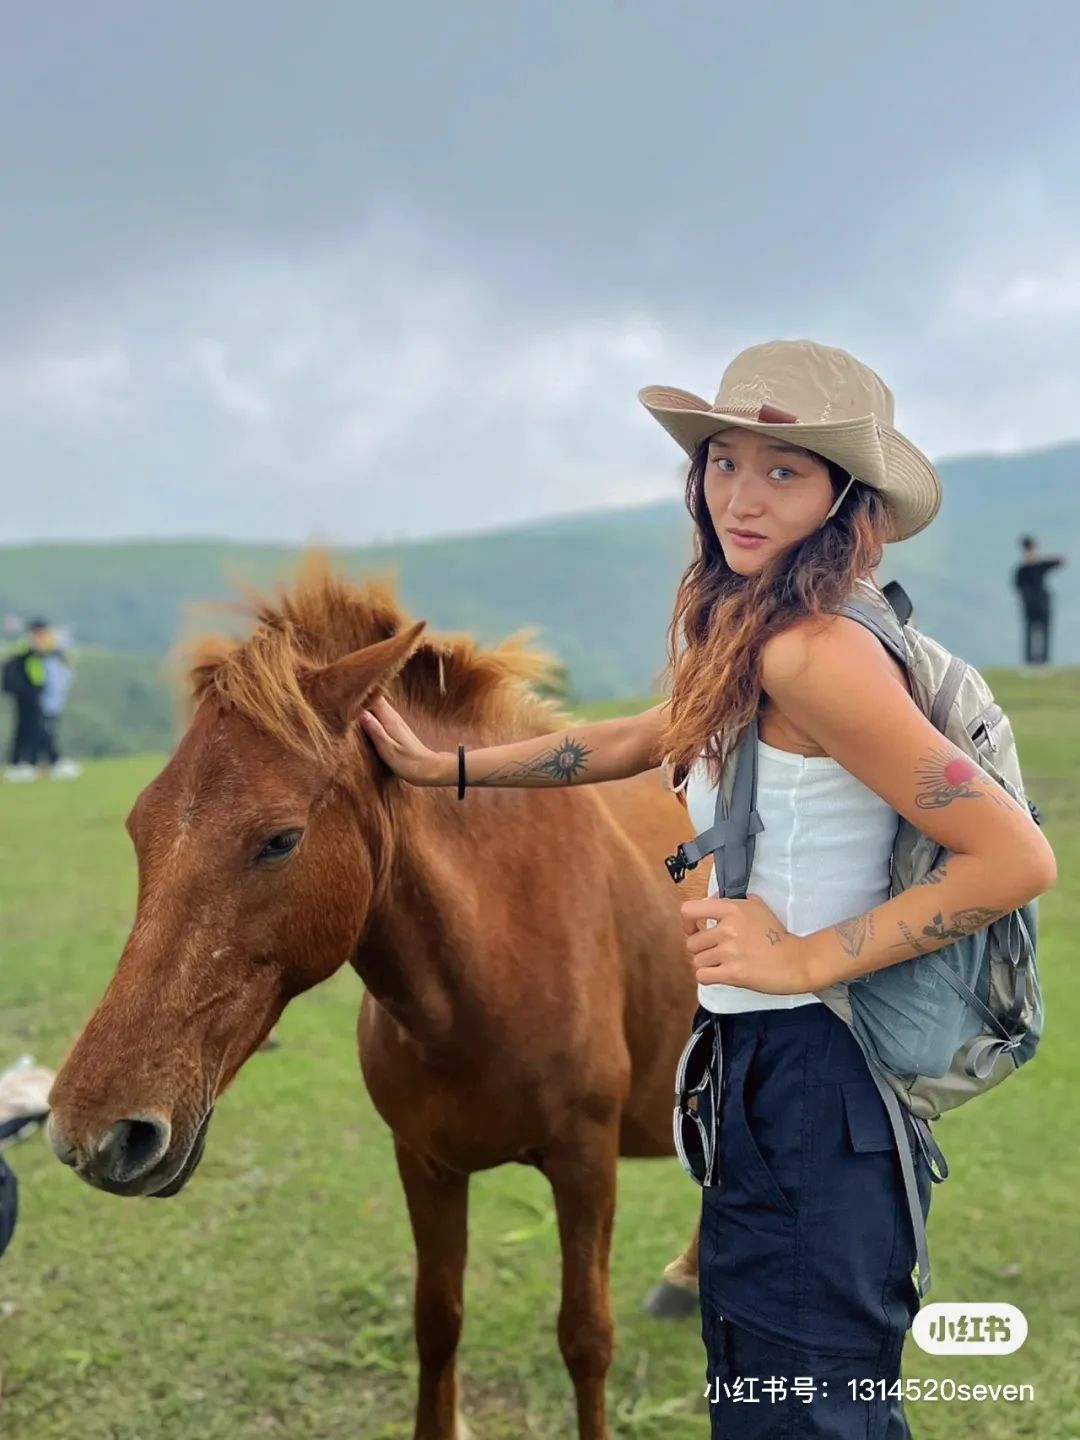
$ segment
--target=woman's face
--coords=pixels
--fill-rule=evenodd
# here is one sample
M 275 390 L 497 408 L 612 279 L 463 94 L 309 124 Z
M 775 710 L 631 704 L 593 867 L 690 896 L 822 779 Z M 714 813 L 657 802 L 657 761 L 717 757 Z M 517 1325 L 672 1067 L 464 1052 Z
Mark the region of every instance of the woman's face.
M 809 451 L 762 434 L 731 427 L 710 438 L 704 481 L 704 498 L 728 565 L 739 574 L 752 575 L 817 529 L 833 505 L 834 495 L 829 469 L 823 461 Z

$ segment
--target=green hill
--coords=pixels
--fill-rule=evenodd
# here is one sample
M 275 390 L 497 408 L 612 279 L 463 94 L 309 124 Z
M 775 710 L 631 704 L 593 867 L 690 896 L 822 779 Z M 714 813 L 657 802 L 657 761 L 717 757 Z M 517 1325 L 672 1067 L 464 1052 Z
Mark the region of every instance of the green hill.
M 468 630 L 488 642 L 522 625 L 539 626 L 538 642 L 556 653 L 566 666 L 571 694 L 590 699 L 627 697 L 653 691 L 664 659 L 664 640 L 677 580 L 689 556 L 690 525 L 679 496 L 658 504 L 561 518 L 484 534 L 337 552 L 345 572 L 394 571 L 405 604 L 436 627 Z M 946 498 L 940 516 L 926 533 L 889 551 L 878 577 L 901 579 L 915 600 L 917 623 L 976 665 L 1012 664 L 1018 653 L 1018 607 L 1009 583 L 1020 532 L 1031 530 L 1048 551 L 1071 553 L 1076 562 L 1052 577 L 1059 602 L 1053 657 L 1059 664 L 1080 663 L 1080 508 L 1076 503 L 1080 444 L 1020 456 L 964 458 L 941 463 Z M 37 544 L 0 549 L 0 612 L 41 612 L 74 628 L 78 646 L 144 659 L 125 673 L 138 693 L 157 684 L 158 660 L 177 636 L 186 601 L 227 597 L 231 574 L 265 585 L 289 574 L 297 549 L 188 539 L 104 544 Z M 69 736 L 88 753 L 110 753 L 99 737 L 123 731 L 142 709 L 136 693 L 112 704 L 105 669 L 111 662 L 84 653 L 84 670 L 73 696 Z M 160 710 L 145 717 L 146 725 L 160 726 Z M 155 745 L 164 744 L 159 727 L 150 732 Z

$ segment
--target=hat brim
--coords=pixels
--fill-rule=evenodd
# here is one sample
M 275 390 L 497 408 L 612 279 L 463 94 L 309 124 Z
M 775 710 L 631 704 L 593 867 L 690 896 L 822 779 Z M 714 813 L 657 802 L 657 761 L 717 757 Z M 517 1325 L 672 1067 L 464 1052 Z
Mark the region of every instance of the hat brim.
M 766 423 L 713 410 L 704 399 L 687 391 L 652 385 L 639 391 L 639 398 L 647 410 L 691 457 L 702 442 L 723 429 L 736 427 L 786 441 L 812 451 L 841 466 L 861 482 L 879 491 L 887 501 L 893 528 L 889 541 L 894 543 L 918 533 L 932 521 L 941 504 L 941 482 L 931 461 L 898 431 L 879 422 L 872 416 L 818 423 Z

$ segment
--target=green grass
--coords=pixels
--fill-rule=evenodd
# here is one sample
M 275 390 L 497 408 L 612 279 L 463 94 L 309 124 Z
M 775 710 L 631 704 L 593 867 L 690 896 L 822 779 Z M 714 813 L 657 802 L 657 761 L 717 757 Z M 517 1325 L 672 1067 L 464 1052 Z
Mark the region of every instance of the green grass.
M 410 1327 L 411 1246 L 388 1133 L 366 1099 L 356 1064 L 354 1027 L 360 992 L 350 971 L 294 1003 L 281 1023 L 282 1049 L 253 1058 L 218 1107 L 204 1164 L 188 1190 L 169 1202 L 123 1202 L 84 1187 L 51 1158 L 40 1135 L 5 1152 L 20 1176 L 22 1212 L 14 1243 L 0 1264 L 0 1345 L 5 1379 L 0 1431 L 23 1440 L 308 1440 L 383 1440 L 410 1435 L 415 1374 Z M 922 1402 L 907 1407 L 918 1440 L 1080 1437 L 1080 1173 L 1076 1129 L 1080 1105 L 1080 995 L 1073 938 L 1080 929 L 1080 761 L 1076 741 L 1080 671 L 1043 678 L 992 677 L 1017 726 L 1026 770 L 1059 858 L 1061 881 L 1043 904 L 1040 962 L 1049 1017 L 1044 1045 L 1022 1075 L 936 1127 L 953 1173 L 934 1193 L 930 1227 L 935 1300 L 1010 1300 L 1027 1313 L 1030 1336 L 1018 1354 L 1002 1358 L 929 1357 L 908 1341 L 905 1375 L 1034 1384 L 1035 1404 Z M 154 757 L 96 762 L 78 782 L 0 787 L 0 1065 L 27 1051 L 55 1067 L 110 976 L 131 919 L 136 876 L 121 820 L 133 796 L 161 765 Z M 555 1341 L 557 1245 L 550 1194 L 540 1175 L 509 1167 L 474 1179 L 462 1366 L 465 1408 L 479 1440 L 573 1435 L 570 1389 Z M 706 1435 L 703 1355 L 695 1321 L 658 1324 L 639 1312 L 640 1299 L 690 1232 L 698 1195 L 673 1162 L 624 1162 L 612 1266 L 619 1350 L 608 1387 L 615 1434 L 625 1440 L 689 1440 Z

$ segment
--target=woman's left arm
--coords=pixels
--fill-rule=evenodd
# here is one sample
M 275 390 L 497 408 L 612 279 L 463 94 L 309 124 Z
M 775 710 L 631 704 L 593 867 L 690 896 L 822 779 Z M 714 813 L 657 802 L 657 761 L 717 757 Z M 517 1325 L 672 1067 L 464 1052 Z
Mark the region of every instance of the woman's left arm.
M 867 912 L 804 937 L 790 935 L 760 898 L 689 901 L 682 907 L 687 941 L 701 983 L 727 983 L 778 994 L 816 990 L 940 948 L 1050 889 L 1057 875 L 1053 851 L 1025 807 L 938 731 L 912 701 L 880 642 L 859 623 L 840 616 L 800 623 L 767 641 L 763 654 L 762 687 L 779 708 L 832 757 L 949 853 L 926 880 Z M 717 920 L 714 928 L 697 930 L 697 922 L 707 917 Z

